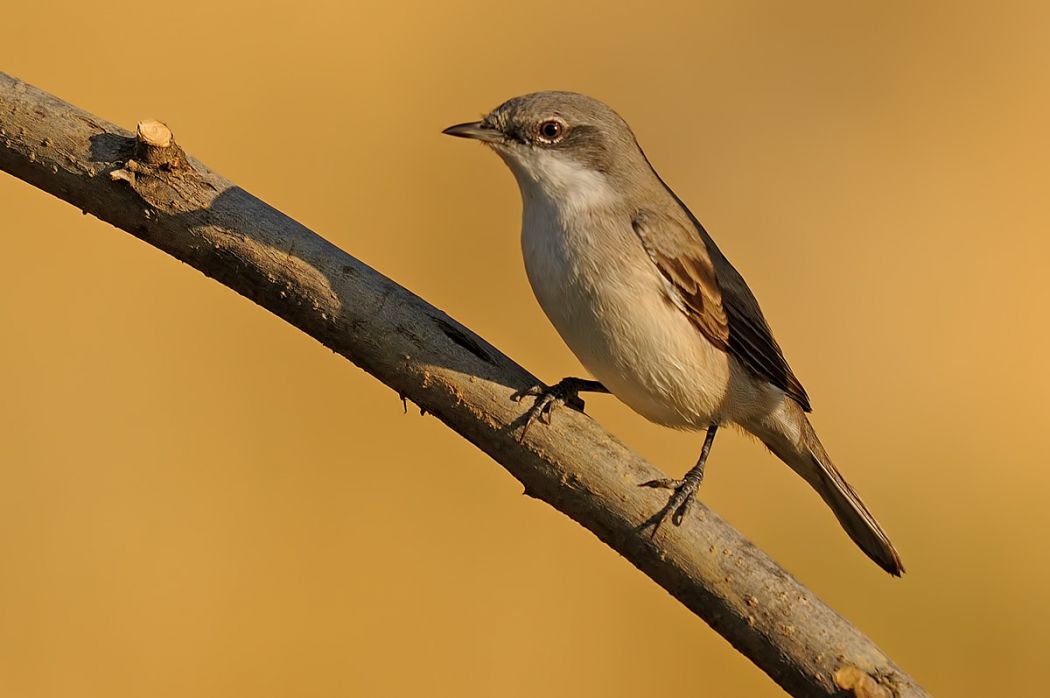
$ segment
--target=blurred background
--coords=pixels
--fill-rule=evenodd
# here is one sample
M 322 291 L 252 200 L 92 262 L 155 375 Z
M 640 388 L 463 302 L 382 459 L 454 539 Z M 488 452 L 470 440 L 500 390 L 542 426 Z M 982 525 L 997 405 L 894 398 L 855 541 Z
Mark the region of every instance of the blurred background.
M 581 372 L 532 299 L 519 256 L 520 197 L 509 171 L 484 148 L 439 135 L 443 126 L 477 117 L 510 96 L 539 89 L 572 89 L 605 99 L 628 119 L 657 169 L 702 220 L 753 287 L 815 407 L 814 421 L 831 454 L 891 534 L 909 572 L 893 581 L 857 551 L 813 492 L 758 445 L 732 432 L 718 439 L 702 494 L 705 500 L 873 639 L 933 693 L 948 696 L 1040 694 L 1050 612 L 1048 377 L 1050 291 L 1047 282 L 1050 94 L 1046 4 L 769 2 L 575 3 L 380 3 L 235 1 L 97 5 L 65 0 L 8 7 L 0 68 L 129 129 L 142 117 L 164 119 L 188 152 L 453 315 L 546 380 Z M 395 394 L 316 342 L 183 264 L 5 174 L 0 177 L 0 231 L 5 245 L 0 303 L 0 695 L 50 697 L 780 695 L 775 684 L 684 608 L 586 531 L 522 491 L 508 474 L 430 416 L 404 415 Z M 591 397 L 589 412 L 650 460 L 677 476 L 694 463 L 701 437 L 651 426 L 609 397 Z

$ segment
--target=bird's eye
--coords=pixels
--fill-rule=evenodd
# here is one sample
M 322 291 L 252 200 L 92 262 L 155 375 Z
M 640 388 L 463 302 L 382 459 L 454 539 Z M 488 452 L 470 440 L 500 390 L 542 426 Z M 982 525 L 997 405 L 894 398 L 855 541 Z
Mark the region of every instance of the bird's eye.
M 546 142 L 551 143 L 558 141 L 564 135 L 565 127 L 563 123 L 555 119 L 551 119 L 540 123 L 537 129 L 537 133 L 540 139 Z

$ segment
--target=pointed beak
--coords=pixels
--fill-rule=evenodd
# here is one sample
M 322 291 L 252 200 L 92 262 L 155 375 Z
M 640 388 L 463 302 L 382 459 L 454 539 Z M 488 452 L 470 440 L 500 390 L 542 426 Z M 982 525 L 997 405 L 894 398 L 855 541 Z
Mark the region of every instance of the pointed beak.
M 496 128 L 486 125 L 481 121 L 458 124 L 444 129 L 441 133 L 457 137 L 474 139 L 489 143 L 503 142 L 504 138 L 503 133 Z

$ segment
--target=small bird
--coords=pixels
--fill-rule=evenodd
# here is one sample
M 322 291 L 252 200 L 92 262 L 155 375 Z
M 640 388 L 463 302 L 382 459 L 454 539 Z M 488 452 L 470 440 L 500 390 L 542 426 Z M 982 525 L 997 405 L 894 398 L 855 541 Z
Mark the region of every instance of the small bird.
M 625 120 L 603 102 L 577 93 L 548 91 L 511 98 L 480 120 L 448 127 L 444 134 L 479 140 L 497 153 L 515 175 L 523 202 L 521 242 L 527 276 L 542 310 L 583 365 L 598 381 L 567 377 L 554 386 L 534 390 L 537 399 L 525 428 L 539 415 L 548 421 L 554 404 L 579 404 L 580 391 L 609 392 L 652 422 L 678 429 L 707 431 L 698 461 L 681 480 L 661 479 L 639 484 L 673 490 L 666 506 L 649 521 L 654 534 L 667 517 L 680 525 L 696 495 L 717 429 L 733 423 L 755 436 L 820 493 L 852 540 L 884 570 L 897 577 L 904 571 L 901 560 L 882 528 L 830 460 L 805 414 L 811 411 L 809 397 L 785 359 L 751 290 L 696 218 L 654 170 Z

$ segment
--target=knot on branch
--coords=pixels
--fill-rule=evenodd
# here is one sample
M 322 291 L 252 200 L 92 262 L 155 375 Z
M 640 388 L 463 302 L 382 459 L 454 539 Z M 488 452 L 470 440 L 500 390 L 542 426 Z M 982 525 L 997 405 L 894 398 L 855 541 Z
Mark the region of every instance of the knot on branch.
M 136 174 L 151 174 L 176 171 L 186 167 L 188 163 L 184 151 L 176 144 L 170 129 L 164 124 L 155 120 L 143 120 L 138 123 L 133 148 L 133 157 L 126 162 L 123 167 L 110 172 L 111 180 L 123 181 L 136 185 Z
M 135 139 L 127 139 L 126 156 L 130 156 L 122 165 L 109 173 L 112 181 L 125 182 L 150 206 L 156 207 L 165 202 L 169 205 L 184 198 L 186 188 L 179 183 L 195 172 L 183 150 L 176 143 L 170 129 L 164 124 L 155 120 L 145 120 L 138 122 Z
M 153 168 L 167 170 L 173 170 L 178 169 L 186 165 L 186 157 L 181 148 L 176 144 L 171 131 L 165 124 L 155 120 L 142 120 L 137 125 L 135 148 L 135 160 L 141 165 L 146 165 Z
M 897 692 L 874 677 L 855 666 L 849 665 L 839 668 L 834 675 L 834 680 L 838 687 L 846 691 L 857 698 L 896 698 Z

